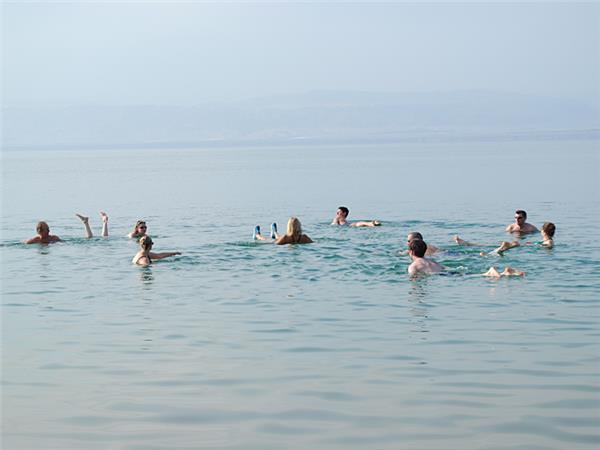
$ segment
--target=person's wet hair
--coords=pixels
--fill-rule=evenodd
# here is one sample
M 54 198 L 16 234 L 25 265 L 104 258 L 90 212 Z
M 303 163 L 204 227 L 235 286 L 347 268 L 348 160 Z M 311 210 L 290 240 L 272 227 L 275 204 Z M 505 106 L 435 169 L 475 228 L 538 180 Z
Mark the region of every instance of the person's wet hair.
M 289 218 L 287 226 L 287 235 L 292 237 L 295 242 L 299 241 L 302 235 L 302 228 L 301 223 L 298 218 L 292 216 L 292 217 Z
M 147 235 L 142 237 L 141 237 L 139 241 L 140 245 L 143 249 L 149 249 L 153 244 L 153 242 L 149 235 L 148 237 Z
M 44 229 L 48 230 L 49 232 L 49 227 L 47 223 L 44 221 L 40 221 L 36 226 L 36 230 L 38 234 L 41 234 Z
M 424 257 L 425 254 L 427 250 L 427 244 L 421 239 L 415 239 L 409 242 L 409 250 L 412 251 L 415 256 L 420 257 Z
M 348 216 L 349 212 L 349 209 L 348 208 L 344 206 L 342 206 L 338 207 L 339 210 L 343 212 L 345 216 Z
M 423 240 L 423 237 L 421 233 L 419 232 L 410 232 L 407 236 L 407 241 L 409 242 L 413 240 L 418 239 Z
M 548 237 L 553 238 L 556 228 L 554 224 L 550 222 L 543 223 L 542 230 Z
M 520 215 L 522 216 L 525 221 L 527 219 L 527 215 L 526 211 L 522 210 L 517 210 L 516 209 L 515 214 Z

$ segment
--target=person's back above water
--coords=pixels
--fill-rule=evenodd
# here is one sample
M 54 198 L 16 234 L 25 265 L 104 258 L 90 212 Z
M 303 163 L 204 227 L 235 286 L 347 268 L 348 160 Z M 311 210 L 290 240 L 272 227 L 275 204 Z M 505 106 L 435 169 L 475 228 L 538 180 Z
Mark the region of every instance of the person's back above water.
M 154 253 L 151 251 L 153 246 L 153 242 L 150 236 L 146 235 L 141 237 L 139 241 L 140 249 L 132 259 L 132 263 L 138 265 L 143 266 L 147 266 L 151 264 L 153 260 L 158 260 L 177 255 L 181 255 L 181 252 L 170 252 Z
M 409 244 L 409 254 L 413 261 L 408 268 L 408 273 L 413 276 L 421 273 L 428 274 L 438 273 L 443 270 L 443 266 L 435 261 L 425 258 L 425 254 L 427 250 L 427 245 L 423 240 L 417 239 L 413 239 Z
M 39 221 L 36 227 L 37 235 L 24 242 L 27 244 L 33 244 L 38 243 L 43 244 L 47 244 L 62 241 L 59 237 L 55 235 L 51 235 L 49 225 L 43 221 Z
M 298 218 L 292 216 L 289 219 L 287 225 L 287 231 L 285 235 L 279 235 L 277 232 L 277 228 L 276 223 L 273 223 L 271 227 L 271 238 L 275 240 L 269 242 L 271 242 L 277 245 L 292 244 L 302 244 L 313 243 L 312 239 L 302 232 L 302 228 L 301 223 Z M 266 241 L 266 238 L 262 236 L 259 224 L 254 229 L 253 240 Z
M 371 227 L 380 226 L 381 222 L 376 220 L 366 221 L 348 222 L 347 218 L 349 214 L 349 210 L 346 206 L 341 206 L 336 210 L 336 215 L 332 221 L 331 225 L 345 225 L 355 227 Z
M 535 226 L 531 224 L 526 222 L 527 216 L 526 211 L 522 210 L 516 210 L 515 213 L 515 223 L 509 224 L 506 228 L 505 232 L 516 233 L 531 233 L 539 231 Z

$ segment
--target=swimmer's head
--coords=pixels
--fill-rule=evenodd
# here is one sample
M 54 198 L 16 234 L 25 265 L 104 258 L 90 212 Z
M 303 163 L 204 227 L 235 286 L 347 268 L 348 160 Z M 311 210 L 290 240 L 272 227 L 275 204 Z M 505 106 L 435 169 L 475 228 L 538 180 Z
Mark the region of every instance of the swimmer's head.
M 554 224 L 550 222 L 545 222 L 547 223 L 544 223 L 541 230 L 544 234 L 550 238 L 553 238 L 555 231 L 556 228 Z
M 348 208 L 344 206 L 340 206 L 337 211 L 336 214 L 338 215 L 342 215 L 345 219 L 349 214 L 349 210 Z
M 527 214 L 526 211 L 522 210 L 516 210 L 515 213 L 515 219 L 517 222 L 522 221 L 520 222 L 525 222 L 527 218 Z
M 150 236 L 146 235 L 146 236 L 141 237 L 139 241 L 141 248 L 145 250 L 149 250 L 153 246 L 153 242 Z
M 410 232 L 407 236 L 407 243 L 410 243 L 411 241 L 416 239 L 423 240 L 423 237 L 421 233 L 419 232 Z
M 302 234 L 302 228 L 301 223 L 298 218 L 294 217 L 290 217 L 287 224 L 287 235 L 292 236 L 296 239 L 299 239 Z
M 139 234 L 145 234 L 146 232 L 147 226 L 145 221 L 143 220 L 138 220 L 135 225 L 134 229 L 134 233 Z
M 409 250 L 414 256 L 422 258 L 425 254 L 427 250 L 427 244 L 421 239 L 415 239 L 409 242 Z
M 49 226 L 45 221 L 41 221 L 37 223 L 36 230 L 39 235 L 40 234 L 49 233 L 50 229 L 49 230 Z

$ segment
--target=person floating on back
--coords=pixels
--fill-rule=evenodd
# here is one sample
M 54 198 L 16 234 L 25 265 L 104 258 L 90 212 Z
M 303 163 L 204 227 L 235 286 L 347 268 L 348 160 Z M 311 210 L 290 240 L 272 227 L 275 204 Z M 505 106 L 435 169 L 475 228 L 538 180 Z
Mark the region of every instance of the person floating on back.
M 36 229 L 37 235 L 25 241 L 25 244 L 37 244 L 35 243 L 44 244 L 48 244 L 61 241 L 59 237 L 55 235 L 51 235 L 49 225 L 45 221 L 41 221 L 37 223 Z
M 150 236 L 146 235 L 141 237 L 139 241 L 140 246 L 140 250 L 133 258 L 131 263 L 142 266 L 147 266 L 151 264 L 154 260 L 158 260 L 177 255 L 181 255 L 181 252 L 171 252 L 155 253 L 151 252 L 153 246 L 153 242 Z
M 298 218 L 294 217 L 290 217 L 287 224 L 287 230 L 285 235 L 279 235 L 277 232 L 277 226 L 275 222 L 271 226 L 271 239 L 274 239 L 274 243 L 278 245 L 291 244 L 305 244 L 313 242 L 311 238 L 302 232 L 302 227 Z M 253 239 L 255 240 L 266 241 L 266 238 L 261 234 L 259 225 L 257 225 L 254 230 Z
M 538 245 L 549 249 L 553 248 L 553 238 L 555 233 L 556 227 L 552 222 L 545 222 L 540 231 L 542 240 L 533 244 Z M 500 245 L 489 253 L 483 252 L 480 253 L 481 256 L 485 256 L 493 254 L 501 255 L 506 251 L 513 248 L 518 247 L 521 245 L 518 240 L 511 241 L 513 242 L 504 241 L 500 243 Z M 458 245 L 467 246 L 479 246 L 479 244 L 468 242 L 457 236 L 453 238 Z M 532 245 L 532 243 L 528 242 L 524 245 Z
M 509 224 L 506 228 L 506 232 L 523 234 L 537 232 L 538 230 L 535 226 L 531 224 L 526 222 L 527 216 L 526 211 L 522 210 L 516 210 L 515 213 L 515 223 Z
M 346 225 L 354 227 L 371 227 L 380 226 L 381 222 L 376 220 L 366 221 L 348 222 L 347 218 L 349 214 L 349 210 L 346 206 L 341 206 L 336 210 L 336 215 L 333 219 L 331 225 Z

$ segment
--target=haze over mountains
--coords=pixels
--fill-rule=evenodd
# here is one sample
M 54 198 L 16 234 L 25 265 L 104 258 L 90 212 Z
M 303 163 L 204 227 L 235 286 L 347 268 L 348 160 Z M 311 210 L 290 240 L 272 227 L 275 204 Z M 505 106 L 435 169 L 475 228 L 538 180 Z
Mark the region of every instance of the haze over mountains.
M 227 103 L 208 103 L 195 106 L 173 106 L 143 105 L 129 106 L 85 105 L 5 106 L 2 110 L 3 115 L 2 146 L 7 149 L 24 148 L 39 148 L 170 147 L 185 147 L 319 143 L 433 141 L 498 139 L 600 137 L 600 112 L 592 105 L 598 103 L 593 99 L 587 104 L 573 100 L 487 91 L 462 91 L 419 93 L 387 93 L 344 91 L 311 91 L 306 93 L 262 97 Z

